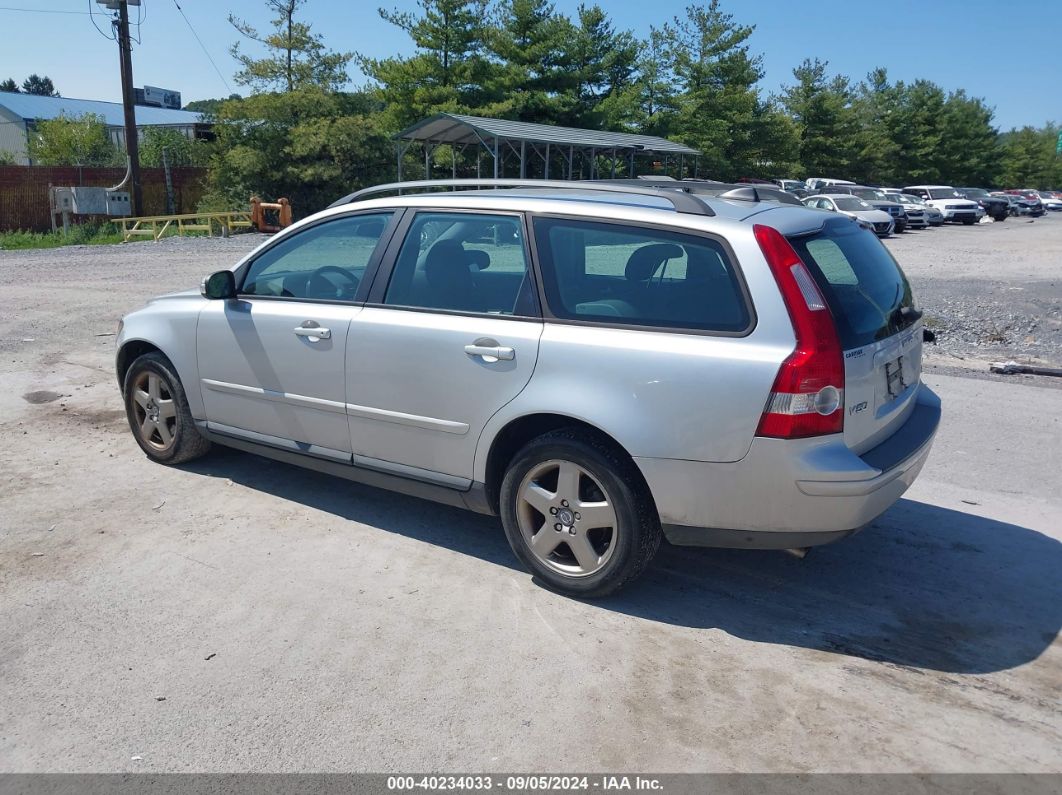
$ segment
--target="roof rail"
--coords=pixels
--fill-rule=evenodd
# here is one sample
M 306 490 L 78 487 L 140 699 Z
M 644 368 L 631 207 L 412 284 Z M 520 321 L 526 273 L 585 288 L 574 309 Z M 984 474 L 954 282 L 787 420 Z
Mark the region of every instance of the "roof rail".
M 391 183 L 358 190 L 332 203 L 329 207 L 334 208 L 378 194 L 436 188 L 541 188 L 588 191 L 651 196 L 668 200 L 677 212 L 705 216 L 715 216 L 714 211 L 705 203 L 686 192 L 675 190 L 674 183 L 664 183 L 668 186 L 653 187 L 651 181 L 640 185 L 621 185 L 596 182 L 529 179 L 444 179 L 440 180 L 425 180 Z

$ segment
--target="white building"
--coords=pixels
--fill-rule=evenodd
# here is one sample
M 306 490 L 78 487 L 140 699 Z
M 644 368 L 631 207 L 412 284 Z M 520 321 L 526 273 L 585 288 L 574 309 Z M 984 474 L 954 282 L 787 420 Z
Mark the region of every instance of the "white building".
M 32 165 L 27 155 L 27 142 L 37 121 L 54 119 L 61 115 L 76 117 L 89 113 L 101 116 L 115 145 L 124 151 L 125 145 L 123 105 L 119 103 L 43 96 L 20 93 L 0 92 L 0 153 L 10 154 L 17 165 Z M 191 138 L 201 137 L 209 128 L 199 113 L 138 105 L 135 110 L 138 133 L 141 137 L 146 128 L 172 128 Z

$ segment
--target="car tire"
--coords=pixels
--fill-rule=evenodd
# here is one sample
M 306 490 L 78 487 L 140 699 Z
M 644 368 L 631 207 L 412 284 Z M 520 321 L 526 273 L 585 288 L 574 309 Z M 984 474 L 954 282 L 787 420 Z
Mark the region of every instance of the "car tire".
M 127 418 L 135 440 L 148 457 L 156 462 L 171 465 L 181 464 L 203 456 L 211 449 L 211 443 L 201 435 L 195 425 L 182 384 L 174 371 L 172 363 L 161 353 L 153 352 L 138 357 L 127 370 L 124 381 L 123 390 Z
M 500 490 L 500 514 L 505 533 L 515 554 L 534 575 L 549 588 L 565 595 L 583 598 L 603 597 L 618 590 L 642 573 L 658 549 L 662 535 L 658 514 L 639 470 L 629 456 L 605 438 L 577 429 L 561 429 L 533 439 L 514 456 L 506 471 Z

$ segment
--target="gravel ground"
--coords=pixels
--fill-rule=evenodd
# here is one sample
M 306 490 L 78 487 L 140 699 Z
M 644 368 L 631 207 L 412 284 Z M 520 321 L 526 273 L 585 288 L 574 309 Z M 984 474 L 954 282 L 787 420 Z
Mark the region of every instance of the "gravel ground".
M 884 241 L 906 272 L 927 319 L 927 325 L 937 333 L 937 347 L 929 346 L 927 352 L 932 359 L 964 360 L 981 368 L 984 362 L 1008 360 L 1062 367 L 1062 213 L 1055 213 L 1033 220 L 1011 218 L 1001 223 L 985 223 L 974 226 L 950 225 L 934 229 L 908 232 Z

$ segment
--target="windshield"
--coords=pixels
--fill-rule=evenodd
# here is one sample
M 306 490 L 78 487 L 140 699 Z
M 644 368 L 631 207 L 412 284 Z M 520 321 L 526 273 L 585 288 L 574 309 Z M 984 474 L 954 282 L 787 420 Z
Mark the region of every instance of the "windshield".
M 877 190 L 865 188 L 853 189 L 853 194 L 865 200 L 878 201 L 890 201 L 889 197 Z
M 917 312 L 901 310 L 915 306 L 908 281 L 894 258 L 870 231 L 849 223 L 827 223 L 822 230 L 807 236 L 790 238 L 790 242 L 811 273 L 823 294 L 836 321 L 842 349 L 850 350 L 893 335 L 916 322 L 919 316 Z
M 989 196 L 988 192 L 984 189 L 968 188 L 966 189 L 961 189 L 967 198 L 985 198 Z
M 873 210 L 873 207 L 860 199 L 853 196 L 842 196 L 840 197 L 833 197 L 833 201 L 839 210 L 853 212 Z
M 955 189 L 950 187 L 948 188 L 937 188 L 929 189 L 928 192 L 931 199 L 941 199 L 962 198 Z
M 924 205 L 924 200 L 918 196 L 906 194 L 902 194 L 899 198 L 900 201 L 905 204 Z

